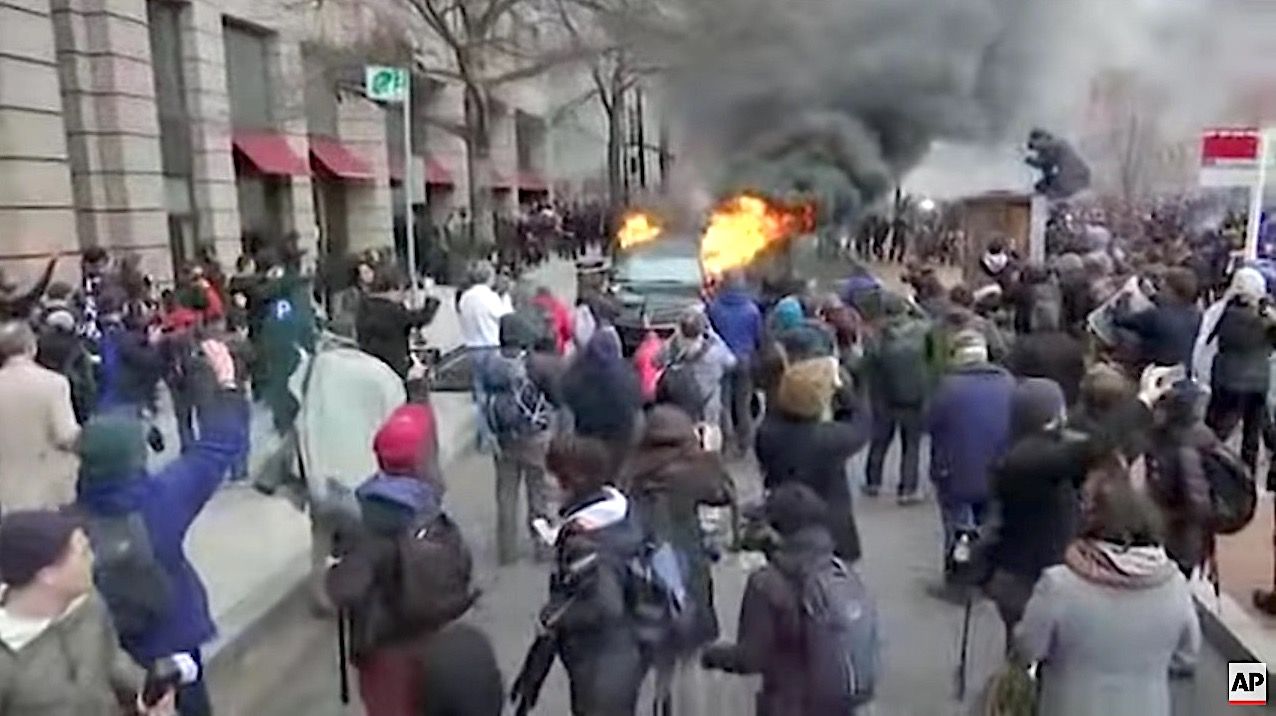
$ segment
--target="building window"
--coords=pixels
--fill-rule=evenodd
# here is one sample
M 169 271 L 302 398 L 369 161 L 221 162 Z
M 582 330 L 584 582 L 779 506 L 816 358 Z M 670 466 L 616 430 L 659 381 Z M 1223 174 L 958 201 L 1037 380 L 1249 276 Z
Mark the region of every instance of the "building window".
M 338 103 L 335 79 L 333 71 L 318 52 L 303 45 L 302 50 L 302 64 L 305 74 L 304 95 L 306 110 L 307 129 L 310 134 L 329 137 L 338 137 Z
M 227 18 L 223 23 L 228 90 L 230 98 L 232 126 L 237 129 L 268 129 L 273 127 L 271 86 L 269 68 L 270 35 Z
M 147 4 L 148 33 L 152 56 L 152 70 L 160 134 L 161 158 L 164 176 L 165 202 L 170 247 L 175 273 L 181 266 L 194 258 L 197 233 L 196 216 L 193 210 L 192 153 L 189 116 L 183 72 L 181 30 L 184 5 L 164 0 L 151 0 Z

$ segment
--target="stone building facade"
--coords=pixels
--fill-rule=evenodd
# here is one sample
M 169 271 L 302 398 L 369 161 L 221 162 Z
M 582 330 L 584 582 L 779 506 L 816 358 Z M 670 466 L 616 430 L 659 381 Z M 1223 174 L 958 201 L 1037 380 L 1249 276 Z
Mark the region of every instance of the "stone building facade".
M 358 63 L 333 68 L 310 52 L 321 24 L 311 11 L 285 0 L 0 0 L 0 263 L 10 275 L 31 275 L 48 255 L 95 246 L 140 255 L 143 269 L 164 281 L 202 247 L 211 246 L 226 265 L 246 250 L 245 237 L 267 237 L 295 232 L 312 256 L 389 245 L 403 225 L 405 173 L 413 177 L 415 215 L 440 222 L 466 202 L 465 142 L 425 118 L 456 122 L 463 116 L 461 89 L 444 82 L 416 77 L 411 172 L 404 172 L 401 109 L 374 104 L 362 96 Z M 552 182 L 543 77 L 502 87 L 492 128 L 498 209 L 512 212 L 521 200 L 546 196 Z

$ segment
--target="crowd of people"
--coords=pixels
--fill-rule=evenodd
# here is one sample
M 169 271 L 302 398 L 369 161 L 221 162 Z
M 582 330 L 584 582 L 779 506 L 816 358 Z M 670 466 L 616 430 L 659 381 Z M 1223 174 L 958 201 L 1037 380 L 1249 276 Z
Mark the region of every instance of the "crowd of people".
M 555 659 L 567 668 L 573 714 L 634 714 L 650 674 L 658 713 L 702 713 L 704 670 L 761 675 L 759 714 L 852 713 L 872 700 L 879 659 L 872 589 L 855 567 L 874 540 L 861 538 L 853 507 L 855 489 L 876 500 L 887 487 L 889 447 L 900 437 L 897 501 L 902 510 L 925 501 L 925 477 L 933 488 L 943 539 L 935 548 L 944 581 L 983 590 L 1006 626 L 1007 666 L 997 678 L 1038 680 L 1036 714 L 1169 714 L 1170 678 L 1190 674 L 1201 640 L 1187 579 L 1211 568 L 1215 534 L 1245 522 L 1245 506 L 1220 502 L 1221 484 L 1251 486 L 1267 429 L 1276 323 L 1264 274 L 1249 266 L 1215 277 L 1213 264 L 1163 246 L 1069 244 L 1046 265 L 1031 264 L 994 240 L 963 284 L 947 286 L 936 268 L 912 261 L 904 288 L 885 285 L 858 266 L 834 291 L 807 286 L 764 303 L 742 273 L 727 273 L 666 337 L 651 331 L 632 356 L 624 355 L 607 292 L 587 291 L 569 306 L 551 290 L 474 261 L 455 305 L 472 372 L 479 447 L 493 456 L 497 559 L 545 561 L 551 577 L 523 668 L 511 682 L 516 713 L 530 712 Z M 210 714 L 200 651 L 216 632 L 203 582 L 182 548 L 190 524 L 224 481 L 246 477 L 250 395 L 267 404 L 280 434 L 306 415 L 287 381 L 316 346 L 317 312 L 294 250 L 243 257 L 229 277 L 212 260 L 193 265 L 157 297 L 134 261 L 86 250 L 78 289 L 53 281 L 54 263 L 32 290 L 0 292 L 0 582 L 0 714 L 27 714 L 24 704 L 58 704 L 56 713 Z M 436 299 L 412 301 L 394 260 L 374 252 L 352 258 L 348 285 L 327 300 L 327 327 L 373 360 L 390 387 L 355 450 L 371 467 L 355 490 L 330 489 L 310 507 L 324 525 L 323 584 L 370 715 L 499 714 L 508 695 L 488 636 L 461 619 L 480 598 L 464 531 L 449 515 L 438 428 L 412 337 L 440 308 Z M 734 640 L 722 640 L 711 565 L 728 549 L 759 550 L 765 561 L 748 578 Z M 164 384 L 179 426 L 180 455 L 155 470 L 164 437 L 153 425 Z M 754 458 L 761 476 L 762 503 L 742 506 L 739 467 Z M 848 461 L 867 446 L 864 474 L 848 477 Z M 1239 426 L 1239 455 L 1226 446 Z M 920 462 L 929 442 L 929 475 Z

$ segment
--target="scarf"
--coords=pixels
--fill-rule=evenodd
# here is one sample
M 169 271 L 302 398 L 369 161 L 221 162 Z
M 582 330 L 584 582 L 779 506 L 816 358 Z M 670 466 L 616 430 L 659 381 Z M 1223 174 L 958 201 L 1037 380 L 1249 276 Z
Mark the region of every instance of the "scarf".
M 1123 589 L 1143 589 L 1158 586 L 1171 578 L 1178 569 L 1161 546 L 1126 546 L 1100 540 L 1077 539 L 1065 551 L 1064 562 L 1073 572 L 1087 581 L 1105 586 Z

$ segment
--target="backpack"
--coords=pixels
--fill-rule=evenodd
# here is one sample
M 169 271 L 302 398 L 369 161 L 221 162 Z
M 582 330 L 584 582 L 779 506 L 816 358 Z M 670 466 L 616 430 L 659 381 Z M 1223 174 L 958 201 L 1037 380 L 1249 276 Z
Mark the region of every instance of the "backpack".
M 1229 448 L 1220 442 L 1199 450 L 1203 470 L 1210 487 L 1212 510 L 1211 528 L 1217 534 L 1231 535 L 1240 531 L 1253 519 L 1257 504 L 1257 491 L 1253 474 L 1241 459 Z
M 157 560 L 144 522 L 139 512 L 134 511 L 123 515 L 89 517 L 86 528 L 94 556 L 93 574 L 95 583 L 109 609 L 118 633 L 124 640 L 139 635 L 167 616 L 172 607 L 173 587 L 169 576 Z
M 627 561 L 622 581 L 626 586 L 627 600 L 639 642 L 647 651 L 681 650 L 695 646 L 697 617 L 695 603 L 690 593 L 690 557 L 671 542 L 660 537 L 653 528 L 658 520 L 668 520 L 668 495 L 664 493 L 649 493 L 635 499 L 646 524 L 647 538 L 640 553 Z
M 812 703 L 821 704 L 844 703 L 856 707 L 872 700 L 879 668 L 880 650 L 876 609 L 859 574 L 836 557 L 829 557 L 802 576 L 799 597 L 805 659 L 806 691 Z
M 707 339 L 703 346 L 694 354 L 680 356 L 661 371 L 657 381 L 655 393 L 657 402 L 666 401 L 671 402 L 686 410 L 694 422 L 703 420 L 705 410 L 712 396 L 702 389 L 694 373 L 693 364 L 707 354 L 710 347 Z
M 929 367 L 927 356 L 927 342 L 931 327 L 924 320 L 910 320 L 891 322 L 883 328 L 877 351 L 876 360 L 880 377 L 879 385 L 884 394 L 880 397 L 892 406 L 920 406 L 926 398 Z
M 442 511 L 422 513 L 397 536 L 394 554 L 394 581 L 388 594 L 398 618 L 398 631 L 412 633 L 439 628 L 464 614 L 478 597 L 471 587 L 473 565 L 471 554 L 457 525 Z
M 496 436 L 505 439 L 518 439 L 528 437 L 547 430 L 551 425 L 553 411 L 546 395 L 528 376 L 524 360 L 520 357 L 491 356 L 485 369 L 489 373 L 487 401 L 485 408 L 485 416 Z

